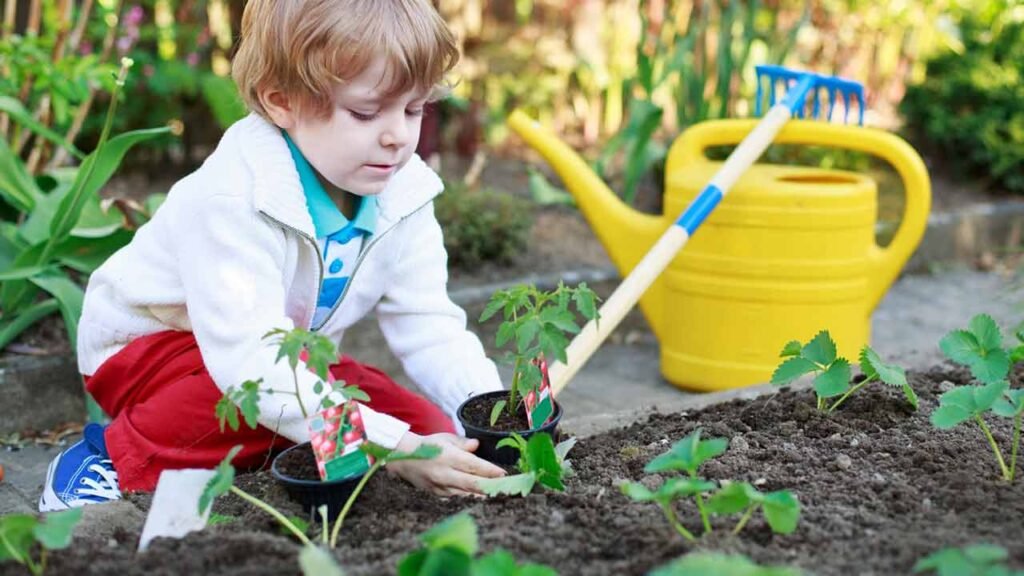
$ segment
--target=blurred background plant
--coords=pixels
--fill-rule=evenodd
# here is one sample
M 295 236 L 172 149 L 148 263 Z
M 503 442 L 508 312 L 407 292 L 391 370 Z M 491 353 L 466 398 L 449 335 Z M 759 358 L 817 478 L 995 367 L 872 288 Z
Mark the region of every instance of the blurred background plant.
M 987 2 L 980 10 L 961 7 L 956 14 L 959 24 L 954 39 L 945 50 L 928 60 L 923 82 L 910 87 L 901 106 L 911 136 L 927 150 L 935 153 L 960 176 L 979 178 L 993 187 L 1016 193 L 1024 193 L 1024 57 L 1024 6 L 1014 0 Z
M 118 16 L 120 3 L 111 4 L 58 0 L 5 3 L 0 49 L 3 80 L 0 84 L 0 278 L 0 349 L 4 349 L 28 327 L 59 311 L 73 348 L 84 296 L 83 281 L 101 262 L 129 240 L 134 230 L 155 211 L 159 197 L 147 202 L 103 201 L 98 193 L 116 171 L 128 150 L 140 142 L 152 141 L 170 132 L 167 127 L 129 131 L 113 136 L 111 130 L 120 94 L 133 62 L 122 57 L 119 67 L 111 64 L 113 43 L 121 26 Z M 92 153 L 81 152 L 74 143 L 86 119 L 93 113 L 104 121 Z M 97 52 L 84 49 L 89 27 L 96 20 L 102 27 L 103 42 Z M 105 106 L 93 106 L 105 99 Z

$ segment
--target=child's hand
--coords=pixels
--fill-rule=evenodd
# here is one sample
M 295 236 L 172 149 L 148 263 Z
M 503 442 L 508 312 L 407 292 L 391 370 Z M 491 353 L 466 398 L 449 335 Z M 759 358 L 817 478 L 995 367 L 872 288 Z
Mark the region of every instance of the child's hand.
M 413 460 L 399 461 L 388 464 L 387 468 L 415 486 L 441 496 L 466 495 L 483 495 L 477 483 L 481 479 L 505 476 L 505 470 L 472 454 L 478 446 L 478 440 L 462 438 L 453 434 L 444 433 L 422 436 L 408 431 L 395 449 L 401 452 L 411 452 L 423 443 L 441 447 L 441 453 L 435 458 L 428 460 Z

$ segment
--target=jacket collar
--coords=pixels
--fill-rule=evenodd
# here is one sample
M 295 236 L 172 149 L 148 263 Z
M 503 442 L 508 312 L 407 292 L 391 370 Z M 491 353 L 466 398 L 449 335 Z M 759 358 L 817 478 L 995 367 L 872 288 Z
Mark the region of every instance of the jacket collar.
M 298 172 L 286 142 L 277 127 L 253 112 L 229 128 L 228 133 L 237 141 L 243 159 L 252 175 L 254 208 L 312 238 L 316 238 L 316 230 L 309 212 Z M 381 233 L 435 198 L 443 189 L 443 182 L 415 153 L 407 164 L 394 175 L 382 192 L 372 198 L 376 200 L 378 217 L 375 233 Z

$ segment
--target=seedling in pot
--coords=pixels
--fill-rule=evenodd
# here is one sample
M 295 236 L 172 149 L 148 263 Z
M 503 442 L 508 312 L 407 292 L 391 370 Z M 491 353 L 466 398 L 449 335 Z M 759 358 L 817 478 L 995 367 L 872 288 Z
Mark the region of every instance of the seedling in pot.
M 992 545 L 980 544 L 959 548 L 946 548 L 933 553 L 916 562 L 913 569 L 914 573 L 933 572 L 938 576 L 1024 576 L 1024 571 L 1010 570 L 1006 565 L 1009 555 L 1003 547 Z
M 940 429 L 951 429 L 962 423 L 972 420 L 978 425 L 993 451 L 1003 479 L 1010 483 L 1014 480 L 1020 443 L 1022 419 L 1024 415 L 1024 389 L 1011 389 L 1007 378 L 1012 364 L 1024 357 L 1024 333 L 1017 332 L 1018 345 L 1009 350 L 1004 349 L 1002 335 L 994 320 L 989 315 L 978 315 L 971 319 L 967 329 L 950 331 L 940 342 L 940 350 L 954 362 L 968 367 L 979 385 L 958 386 L 942 394 L 939 399 L 940 405 L 931 415 L 931 424 Z M 989 411 L 997 416 L 1013 419 L 1013 432 L 1010 462 L 1008 466 L 984 416 Z
M 596 306 L 597 296 L 582 282 L 575 288 L 570 288 L 560 282 L 555 290 L 543 291 L 532 285 L 520 285 L 495 292 L 478 320 L 484 322 L 501 311 L 503 320 L 496 334 L 495 345 L 501 348 L 511 343 L 515 346 L 505 357 L 513 366 L 513 376 L 508 398 L 494 404 L 490 416 L 490 423 L 493 428 L 504 408 L 510 417 L 514 417 L 520 403 L 516 398 L 536 397 L 538 405 L 546 399 L 540 398 L 542 378 L 540 363 L 548 359 L 566 361 L 566 349 L 569 344 L 568 334 L 576 334 L 581 330 L 570 307 L 589 321 L 599 315 Z M 532 422 L 534 427 L 541 426 L 542 422 Z
M 24 565 L 35 576 L 45 573 L 48 552 L 66 548 L 70 545 L 74 529 L 81 519 L 82 509 L 78 508 L 47 514 L 41 520 L 34 515 L 22 514 L 13 514 L 0 517 L 0 564 L 11 561 Z
M 779 356 L 785 359 L 776 369 L 771 378 L 771 384 L 786 385 L 807 374 L 815 374 L 814 387 L 817 398 L 817 408 L 830 414 L 855 392 L 873 382 L 881 382 L 889 386 L 901 388 L 908 403 L 916 410 L 918 406 L 917 395 L 907 381 L 904 369 L 898 366 L 884 363 L 879 355 L 866 344 L 860 351 L 860 363 L 863 379 L 851 387 L 852 374 L 849 361 L 837 355 L 836 345 L 827 330 L 820 332 L 805 345 L 795 340 L 786 344 Z M 829 399 L 837 397 L 834 402 L 829 403 Z
M 743 528 L 758 508 L 762 509 L 768 523 L 773 532 L 787 534 L 794 531 L 799 518 L 800 506 L 796 497 L 786 490 L 763 494 L 747 483 L 731 483 L 726 485 L 705 504 L 703 495 L 717 489 L 716 484 L 699 476 L 698 469 L 706 461 L 726 452 L 728 441 L 722 438 L 704 440 L 700 438 L 701 432 L 699 428 L 673 445 L 669 451 L 656 457 L 644 469 L 646 473 L 685 472 L 687 476 L 669 478 L 656 490 L 651 490 L 641 483 L 627 482 L 620 487 L 624 494 L 636 501 L 652 501 L 658 504 L 668 521 L 679 534 L 689 541 L 697 540 L 694 534 L 685 528 L 675 514 L 674 501 L 682 497 L 694 497 L 702 522 L 705 534 L 712 531 L 709 515 L 745 512 L 732 532 L 737 533 Z
M 236 445 L 218 466 L 214 475 L 207 484 L 199 501 L 199 514 L 203 515 L 217 497 L 229 492 L 264 511 L 276 520 L 302 543 L 308 546 L 313 545 L 303 529 L 271 505 L 248 493 L 234 485 L 235 471 L 230 462 L 242 448 Z M 406 460 L 432 459 L 440 453 L 440 448 L 432 445 L 421 445 L 410 453 L 399 452 L 385 449 L 370 443 L 364 443 L 360 448 L 375 461 L 364 475 L 347 500 L 330 533 L 329 540 L 326 506 L 320 508 L 320 514 L 324 521 L 321 533 L 323 545 L 336 548 L 340 530 L 349 511 L 368 481 L 377 471 L 388 463 Z
M 536 564 L 520 565 L 510 553 L 500 549 L 486 556 L 475 558 L 479 548 L 477 527 L 470 514 L 463 512 L 441 522 L 419 536 L 424 546 L 408 554 L 399 561 L 397 572 L 398 576 L 558 576 L 552 568 Z
M 513 432 L 511 436 L 498 442 L 498 447 L 509 446 L 519 450 L 520 454 L 517 466 L 520 473 L 506 477 L 480 480 L 478 484 L 485 494 L 492 496 L 501 494 L 527 496 L 537 483 L 557 491 L 565 491 L 563 479 L 572 473 L 571 463 L 565 457 L 577 441 L 574 437 L 555 445 L 550 435 L 546 433 L 536 433 L 526 440 Z
M 715 552 L 693 552 L 651 572 L 648 576 L 705 576 L 709 575 L 722 576 L 799 576 L 803 573 L 798 568 L 780 567 L 765 567 L 757 565 L 742 555 L 727 555 Z

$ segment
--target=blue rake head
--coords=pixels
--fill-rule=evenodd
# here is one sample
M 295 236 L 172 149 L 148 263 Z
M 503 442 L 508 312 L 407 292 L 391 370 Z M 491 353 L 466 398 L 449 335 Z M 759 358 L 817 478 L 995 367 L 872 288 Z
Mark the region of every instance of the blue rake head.
M 827 108 L 826 120 L 831 120 L 833 111 L 840 97 L 844 104 L 844 122 L 849 124 L 849 113 L 852 100 L 856 100 L 859 113 L 858 124 L 863 125 L 864 119 L 865 99 L 863 86 L 857 82 L 833 76 L 825 76 L 814 73 L 798 71 L 779 66 L 767 65 L 755 66 L 757 77 L 757 88 L 755 110 L 755 116 L 762 116 L 762 103 L 765 99 L 764 89 L 767 84 L 768 92 L 767 99 L 770 107 L 779 103 L 777 96 L 777 87 L 781 82 L 785 94 L 781 103 L 786 105 L 794 116 L 803 118 L 807 108 L 807 96 L 812 95 L 810 116 L 815 119 L 821 117 L 823 94 L 827 95 Z

